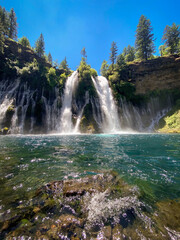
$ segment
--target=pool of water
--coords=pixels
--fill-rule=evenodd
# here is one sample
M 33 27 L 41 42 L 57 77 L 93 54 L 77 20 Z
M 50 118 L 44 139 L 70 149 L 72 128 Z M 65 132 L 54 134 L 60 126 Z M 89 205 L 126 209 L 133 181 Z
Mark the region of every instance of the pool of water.
M 109 170 L 115 170 L 124 180 L 130 184 L 136 185 L 147 194 L 146 198 L 150 201 L 157 202 L 155 201 L 170 199 L 176 199 L 180 198 L 180 135 L 156 134 L 134 134 L 110 135 L 100 134 L 98 135 L 29 135 L 0 136 L 0 219 L 6 211 L 12 211 L 16 201 L 24 201 L 30 193 L 47 183 L 56 180 L 61 180 L 71 178 L 79 178 L 88 175 L 90 175 Z
M 59 180 L 73 177 L 74 178 L 80 177 L 89 174 L 93 174 L 97 172 L 111 169 L 117 171 L 124 179 L 130 183 L 134 183 L 141 187 L 147 186 L 154 194 L 158 198 L 175 198 L 180 196 L 179 185 L 180 187 L 180 135 L 142 134 L 138 134 L 130 135 L 126 134 L 122 135 L 101 135 L 64 135 L 18 136 L 8 136 L 0 137 L 0 179 L 1 183 L 0 187 L 1 195 L 1 202 L 5 196 L 7 191 L 13 196 L 16 192 L 20 192 L 29 191 L 38 187 L 52 180 Z

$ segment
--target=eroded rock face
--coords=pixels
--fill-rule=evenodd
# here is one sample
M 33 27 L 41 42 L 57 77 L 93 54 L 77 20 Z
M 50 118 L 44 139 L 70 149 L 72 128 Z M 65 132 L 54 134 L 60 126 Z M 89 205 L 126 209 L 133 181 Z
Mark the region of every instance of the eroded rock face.
M 180 56 L 178 55 L 172 55 L 174 56 L 166 57 L 162 57 L 155 59 L 139 63 L 136 63 L 129 65 L 130 76 L 129 77 L 132 82 L 135 82 L 136 88 L 136 93 L 139 94 L 145 94 L 150 91 L 157 90 L 171 89 L 178 88 L 180 89 Z
M 37 190 L 34 196 L 25 204 L 19 204 L 15 213 L 8 217 L 4 216 L 4 221 L 0 223 L 0 239 L 79 239 L 167 239 L 171 239 L 172 235 L 174 239 L 178 239 L 180 215 L 179 212 L 180 203 L 176 201 L 162 202 L 157 204 L 155 210 L 142 201 L 142 196 L 137 187 L 129 186 L 114 173 L 103 173 L 92 176 L 74 180 L 56 181 L 50 183 Z M 161 219 L 168 214 L 165 222 Z

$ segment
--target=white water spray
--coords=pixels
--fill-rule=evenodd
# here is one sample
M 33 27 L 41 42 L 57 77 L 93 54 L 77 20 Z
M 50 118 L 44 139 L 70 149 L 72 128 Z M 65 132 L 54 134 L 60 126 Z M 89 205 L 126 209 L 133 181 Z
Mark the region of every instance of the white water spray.
M 76 83 L 78 79 L 78 72 L 76 71 L 67 79 L 64 92 L 64 96 L 63 100 L 61 113 L 60 126 L 60 133 L 66 134 L 71 133 L 73 133 L 72 115 L 72 109 L 71 111 L 72 105 L 72 97 L 73 91 L 75 87 Z
M 16 93 L 16 89 L 18 88 L 19 84 L 19 80 L 15 81 L 17 82 L 10 84 L 8 87 L 8 81 L 7 81 L 3 84 L 1 85 L 0 92 L 0 124 L 1 124 L 6 113 L 8 109 L 11 105 L 13 105 L 14 100 Z
M 108 82 L 106 78 L 102 76 L 98 76 L 97 78 L 93 78 L 92 76 L 92 80 L 96 89 L 98 95 L 100 99 L 101 107 L 100 105 L 102 112 L 103 116 L 102 117 L 103 121 L 102 128 L 103 132 L 108 133 L 114 133 L 119 131 L 120 129 L 120 125 L 117 110 L 113 97 L 112 92 L 109 86 Z
M 80 112 L 77 118 L 76 124 L 74 128 L 74 132 L 73 130 L 74 133 L 79 133 L 79 127 L 82 117 L 85 106 L 89 103 L 89 94 L 88 90 L 85 94 L 85 103 Z

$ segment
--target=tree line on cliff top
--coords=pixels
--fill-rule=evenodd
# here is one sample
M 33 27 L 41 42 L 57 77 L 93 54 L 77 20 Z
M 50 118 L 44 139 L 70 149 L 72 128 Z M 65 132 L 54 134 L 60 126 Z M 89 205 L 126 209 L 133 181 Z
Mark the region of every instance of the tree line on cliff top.
M 54 63 L 50 52 L 47 56 L 45 50 L 45 43 L 43 34 L 41 33 L 39 37 L 35 43 L 35 47 L 31 47 L 30 43 L 27 37 L 23 36 L 22 38 L 18 39 L 17 31 L 18 27 L 16 14 L 13 8 L 9 12 L 4 8 L 0 7 L 0 54 L 2 57 L 4 54 L 3 61 L 0 62 L 0 75 L 3 75 L 10 79 L 14 77 L 20 77 L 22 81 L 28 81 L 32 86 L 32 82 L 36 82 L 35 86 L 39 86 L 41 82 L 42 83 L 49 87 L 59 86 L 60 90 L 62 90 L 64 85 L 67 78 L 71 73 L 71 71 L 68 66 L 66 56 L 60 64 L 56 61 Z M 19 62 L 18 55 L 13 58 L 11 55 L 16 54 L 15 52 L 10 55 L 4 55 L 5 51 L 5 39 L 7 39 L 10 41 L 17 41 L 23 47 L 26 52 L 30 51 L 37 55 L 37 56 L 43 60 L 39 62 L 38 58 L 34 58 L 32 62 L 29 62 L 25 59 L 23 63 Z M 18 47 L 18 51 L 22 52 L 22 49 Z M 48 64 L 44 64 L 45 62 L 50 63 L 48 67 Z
M 136 31 L 136 35 L 135 46 L 129 46 L 124 48 L 123 52 L 119 55 L 117 55 L 118 50 L 116 42 L 113 41 L 111 46 L 109 59 L 111 63 L 111 67 L 114 68 L 115 64 L 120 66 L 124 64 L 124 62 L 131 62 L 135 60 L 146 60 L 154 58 L 155 49 L 153 29 L 150 21 L 146 16 L 142 15 L 139 20 Z M 13 8 L 8 12 L 0 6 L 0 52 L 3 53 L 3 49 L 4 43 L 5 38 L 10 38 L 17 41 L 17 27 L 18 29 L 17 18 L 15 12 Z M 180 26 L 173 23 L 172 26 L 167 26 L 165 27 L 162 39 L 164 44 L 159 47 L 161 57 L 172 54 L 180 53 Z M 40 36 L 35 43 L 34 51 L 39 57 L 45 58 L 45 60 L 57 67 L 59 66 L 57 60 L 54 63 L 50 52 L 47 56 L 45 53 L 45 44 L 43 35 L 41 32 Z M 18 42 L 25 47 L 31 48 L 28 38 L 24 36 L 20 39 L 18 39 Z M 101 67 L 101 74 L 104 76 L 108 68 L 107 61 L 104 60 Z M 66 63 L 67 65 L 67 61 L 65 58 Z
M 113 68 L 120 63 L 123 64 L 123 62 L 132 62 L 135 60 L 139 61 L 144 60 L 152 59 L 156 57 L 153 55 L 155 52 L 155 46 L 154 42 L 155 40 L 151 23 L 149 19 L 143 15 L 139 18 L 139 22 L 137 26 L 136 33 L 135 47 L 129 45 L 123 49 L 123 52 L 119 55 L 117 55 L 118 50 L 116 42 L 112 42 L 110 51 L 110 55 L 109 59 L 111 63 L 111 67 Z M 165 43 L 159 47 L 160 55 L 163 56 L 180 53 L 180 25 L 175 25 L 177 24 L 173 23 L 172 26 L 168 26 L 168 25 L 165 27 L 163 35 L 162 40 Z M 106 70 L 107 72 L 108 66 L 107 61 L 104 60 L 101 67 L 101 73 L 102 75 L 106 75 Z

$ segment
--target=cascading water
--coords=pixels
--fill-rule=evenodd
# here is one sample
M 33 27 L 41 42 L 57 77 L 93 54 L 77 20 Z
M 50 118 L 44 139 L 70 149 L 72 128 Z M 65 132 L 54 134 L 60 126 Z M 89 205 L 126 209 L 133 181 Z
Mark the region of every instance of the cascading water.
M 29 106 L 30 102 L 33 97 L 34 91 L 32 91 L 28 88 L 26 84 L 24 86 L 23 84 L 19 91 L 17 95 L 16 104 L 16 106 L 14 114 L 12 119 L 11 132 L 14 133 L 19 133 L 23 134 L 24 133 L 24 129 L 25 121 L 27 110 Z
M 58 128 L 59 121 L 61 112 L 60 113 L 60 108 L 58 106 L 60 102 L 60 98 L 58 88 L 55 88 L 54 91 L 55 98 L 53 100 L 49 99 L 47 99 L 42 93 L 42 97 L 41 98 L 45 107 L 45 116 L 46 114 L 45 120 L 47 132 L 56 131 Z
M 1 85 L 0 90 L 0 126 L 2 122 L 9 107 L 13 104 L 16 93 L 16 89 L 18 88 L 19 84 L 19 80 L 15 81 L 15 83 L 9 84 L 8 85 L 8 81 L 4 82 L 5 83 Z
M 102 129 L 104 133 L 113 132 L 111 133 L 117 132 L 121 129 L 118 115 L 117 110 L 113 97 L 112 92 L 109 86 L 108 82 L 106 78 L 102 76 L 95 77 L 97 78 L 92 77 L 92 80 L 96 89 L 98 95 L 100 100 L 101 106 L 100 104 L 101 109 L 103 122 L 102 125 Z
M 89 103 L 89 94 L 88 90 L 85 94 L 85 103 L 80 112 L 78 115 L 77 119 L 76 124 L 73 131 L 74 133 L 78 133 L 79 131 L 79 127 L 82 117 L 85 106 Z
M 72 122 L 72 95 L 78 79 L 78 72 L 76 71 L 67 79 L 64 92 L 64 96 L 62 106 L 60 124 L 60 133 L 66 134 L 67 133 L 73 133 L 74 131 L 73 123 Z
M 160 119 L 172 108 L 172 101 L 170 96 L 166 96 L 166 98 L 153 97 L 149 99 L 148 103 L 147 103 L 140 107 L 136 107 L 131 103 L 126 101 L 126 99 L 120 99 L 120 104 L 121 114 L 120 119 L 122 124 L 122 128 L 125 130 L 133 130 L 143 132 L 153 132 Z
M 78 72 L 76 71 L 67 79 L 64 91 L 64 96 L 62 100 L 62 109 L 61 106 L 61 98 L 58 88 L 54 88 L 50 93 L 42 89 L 31 89 L 27 83 L 21 82 L 21 80 L 11 81 L 1 81 L 0 88 L 0 129 L 7 127 L 11 133 L 39 133 L 59 132 L 64 134 L 68 133 L 79 133 L 79 125 L 83 128 L 83 122 L 81 119 L 87 119 L 86 124 L 89 119 L 89 123 L 99 132 L 112 133 L 127 131 L 153 132 L 159 121 L 173 106 L 173 97 L 170 95 L 162 97 L 151 97 L 148 102 L 142 103 L 141 106 L 135 106 L 124 98 L 120 100 L 118 105 L 119 117 L 117 110 L 107 79 L 103 77 L 92 78 L 93 83 L 96 90 L 97 94 L 91 94 L 91 92 L 87 90 L 80 98 L 76 99 L 76 90 L 78 90 Z M 72 111 L 76 118 L 72 119 Z M 82 121 L 82 126 L 80 124 Z

